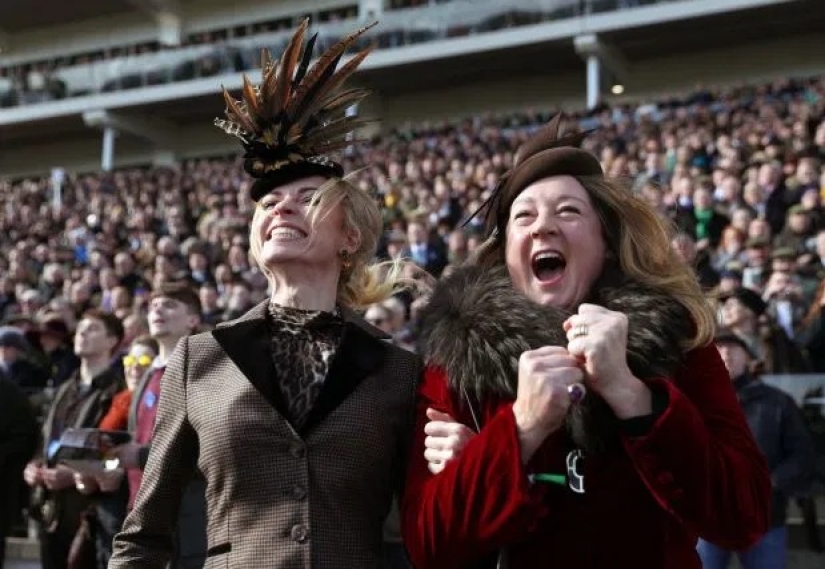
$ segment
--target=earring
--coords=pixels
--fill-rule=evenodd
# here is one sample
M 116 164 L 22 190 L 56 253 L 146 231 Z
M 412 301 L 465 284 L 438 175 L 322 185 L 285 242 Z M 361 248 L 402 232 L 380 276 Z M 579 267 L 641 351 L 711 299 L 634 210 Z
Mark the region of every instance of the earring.
M 351 255 L 349 251 L 345 249 L 341 249 L 339 253 L 342 263 L 343 269 L 348 269 L 352 267 L 352 262 L 350 257 Z

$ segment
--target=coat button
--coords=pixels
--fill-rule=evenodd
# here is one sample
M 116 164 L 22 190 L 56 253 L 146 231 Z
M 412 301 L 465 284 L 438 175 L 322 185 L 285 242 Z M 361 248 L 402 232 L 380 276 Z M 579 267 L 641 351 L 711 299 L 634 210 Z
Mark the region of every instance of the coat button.
M 305 449 L 303 445 L 299 444 L 296 444 L 291 447 L 290 451 L 293 457 L 298 458 L 303 458 L 305 454 Z
M 296 500 L 302 500 L 306 497 L 307 493 L 305 488 L 299 485 L 292 488 L 291 495 Z
M 291 532 L 291 539 L 298 543 L 302 543 L 306 542 L 308 537 L 309 531 L 307 527 L 303 524 L 297 524 L 292 527 Z

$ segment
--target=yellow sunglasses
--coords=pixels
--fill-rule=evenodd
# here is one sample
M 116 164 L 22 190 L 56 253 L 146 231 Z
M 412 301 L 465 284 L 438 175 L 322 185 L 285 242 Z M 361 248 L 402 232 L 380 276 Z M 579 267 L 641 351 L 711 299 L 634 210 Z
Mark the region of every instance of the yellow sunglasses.
M 128 355 L 122 358 L 122 362 L 124 367 L 129 367 L 140 366 L 145 367 L 149 366 L 154 359 L 147 355 L 142 355 L 138 357 Z

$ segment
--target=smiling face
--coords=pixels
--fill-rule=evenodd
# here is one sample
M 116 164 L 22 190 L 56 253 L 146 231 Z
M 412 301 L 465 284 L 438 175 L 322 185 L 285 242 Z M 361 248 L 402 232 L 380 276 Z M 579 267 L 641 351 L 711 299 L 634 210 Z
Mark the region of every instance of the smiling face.
M 124 373 L 128 391 L 133 391 L 143 375 L 152 363 L 152 362 L 157 355 L 154 350 L 147 346 L 142 344 L 133 344 L 130 348 L 129 353 L 123 359 Z
M 261 265 L 270 272 L 280 266 L 296 263 L 339 271 L 341 266 L 340 251 L 344 249 L 351 253 L 357 248 L 357 239 L 353 232 L 345 230 L 343 210 L 340 204 L 334 204 L 322 211 L 318 211 L 313 204 L 313 198 L 317 190 L 327 180 L 319 175 L 298 180 L 275 188 L 260 199 L 252 222 L 251 237 L 253 241 L 253 254 Z
M 606 250 L 600 220 L 585 189 L 574 177 L 560 176 L 541 180 L 529 186 L 519 194 L 512 204 L 506 230 L 505 261 L 514 286 L 539 304 L 574 310 L 590 293 L 591 287 L 602 271 Z

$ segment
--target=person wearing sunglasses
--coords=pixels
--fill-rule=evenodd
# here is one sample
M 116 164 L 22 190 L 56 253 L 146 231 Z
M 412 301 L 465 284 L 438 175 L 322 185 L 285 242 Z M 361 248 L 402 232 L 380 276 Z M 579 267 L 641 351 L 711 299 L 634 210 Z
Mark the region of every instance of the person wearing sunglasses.
M 128 352 L 122 359 L 126 387 L 114 397 L 108 412 L 99 425 L 102 430 L 126 430 L 128 425 L 128 416 L 134 390 L 139 382 L 151 365 L 157 355 L 159 350 L 157 341 L 149 336 L 140 336 L 133 341 Z

